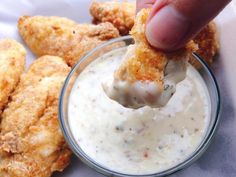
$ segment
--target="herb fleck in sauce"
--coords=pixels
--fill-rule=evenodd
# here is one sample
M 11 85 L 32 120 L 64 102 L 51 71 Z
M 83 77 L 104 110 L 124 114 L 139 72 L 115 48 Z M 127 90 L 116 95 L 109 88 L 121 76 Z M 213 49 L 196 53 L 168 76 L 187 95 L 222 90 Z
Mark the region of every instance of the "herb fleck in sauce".
M 69 117 L 69 124 L 73 134 L 84 152 L 90 157 L 102 165 L 107 167 L 112 170 L 124 173 L 133 174 L 141 174 L 159 172 L 180 163 L 194 151 L 202 139 L 208 124 L 209 114 L 208 97 L 206 87 L 197 71 L 190 66 L 188 67 L 186 79 L 177 85 L 176 93 L 165 107 L 157 108 L 144 107 L 136 110 L 126 108 L 117 103 L 106 96 L 101 85 L 103 81 L 112 81 L 114 72 L 120 64 L 126 49 L 124 48 L 112 52 L 100 58 L 92 63 L 81 73 L 72 89 L 69 101 L 69 107 L 68 111 Z

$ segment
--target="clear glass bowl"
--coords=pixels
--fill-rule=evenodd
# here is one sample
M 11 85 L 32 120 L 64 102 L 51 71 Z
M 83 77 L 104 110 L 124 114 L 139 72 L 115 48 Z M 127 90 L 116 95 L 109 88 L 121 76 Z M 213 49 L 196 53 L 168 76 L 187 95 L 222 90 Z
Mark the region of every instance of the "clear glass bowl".
M 85 67 L 95 60 L 100 56 L 108 52 L 128 45 L 133 44 L 133 40 L 130 36 L 127 36 L 111 40 L 97 47 L 88 53 L 74 66 L 69 74 L 66 79 L 61 93 L 59 107 L 59 119 L 62 131 L 67 142 L 73 152 L 86 164 L 97 171 L 105 175 L 110 176 L 142 176 L 144 175 L 134 175 L 124 174 L 110 170 L 107 168 L 98 164 L 95 160 L 86 155 L 80 147 L 76 142 L 70 129 L 68 118 L 68 102 L 71 90 L 78 75 L 82 72 Z M 197 54 L 193 54 L 194 58 L 202 65 L 202 69 L 199 72 L 205 82 L 208 89 L 211 104 L 210 106 L 211 112 L 209 125 L 204 137 L 202 141 L 194 152 L 184 161 L 173 167 L 163 171 L 153 174 L 149 174 L 144 176 L 153 177 L 156 177 L 169 175 L 182 169 L 187 167 L 199 158 L 207 148 L 211 141 L 216 130 L 219 121 L 220 107 L 220 95 L 216 80 L 213 74 L 205 62 Z

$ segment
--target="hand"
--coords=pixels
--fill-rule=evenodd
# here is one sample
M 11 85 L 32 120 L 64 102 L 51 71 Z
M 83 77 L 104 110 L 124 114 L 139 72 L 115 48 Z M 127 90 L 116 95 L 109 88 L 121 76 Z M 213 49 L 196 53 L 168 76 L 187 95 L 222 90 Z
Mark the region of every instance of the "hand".
M 167 51 L 172 51 L 182 47 L 204 26 L 216 16 L 231 0 L 137 0 L 137 11 L 143 8 L 152 7 L 152 8 L 146 27 L 146 35 L 147 39 L 151 45 L 157 48 Z

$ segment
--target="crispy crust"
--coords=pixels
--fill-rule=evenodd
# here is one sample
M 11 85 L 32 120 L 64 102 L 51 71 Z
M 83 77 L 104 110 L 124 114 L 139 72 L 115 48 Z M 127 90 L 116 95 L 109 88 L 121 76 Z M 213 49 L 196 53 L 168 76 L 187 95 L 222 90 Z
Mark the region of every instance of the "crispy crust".
M 34 176 L 45 177 L 50 176 L 55 171 L 61 171 L 68 165 L 71 153 L 66 144 L 59 126 L 58 119 L 58 102 L 60 90 L 66 76 L 70 70 L 70 69 L 62 59 L 58 57 L 48 56 L 43 56 L 34 62 L 26 73 L 22 75 L 20 82 L 15 91 L 11 97 L 11 101 L 8 106 L 4 111 L 2 117 L 0 140 L 0 176 L 21 177 L 29 177 Z
M 0 41 L 0 113 L 2 112 L 8 101 L 8 98 L 17 85 L 21 75 L 24 69 L 25 61 L 26 51 L 22 45 L 15 41 L 10 39 L 5 39 Z
M 22 16 L 18 22 L 18 26 L 19 32 L 22 37 L 31 50 L 38 56 L 49 55 L 53 55 L 58 56 L 64 58 L 67 63 L 72 66 L 85 54 L 90 50 L 102 43 L 112 38 L 118 37 L 119 33 L 117 29 L 110 23 L 102 23 L 98 25 L 84 24 L 77 24 L 73 21 L 66 18 L 58 17 L 54 17 L 33 16 L 35 17 Z
M 169 60 L 187 59 L 192 51 L 196 50 L 196 45 L 192 41 L 188 43 L 185 47 L 174 53 L 170 54 L 165 53 L 152 47 L 148 42 L 145 35 L 145 24 L 149 14 L 150 9 L 142 9 L 138 14 L 135 20 L 135 24 L 131 31 L 131 35 L 132 35 L 135 41 L 134 50 L 134 54 L 123 63 L 119 69 L 115 72 L 115 78 L 122 80 L 126 80 L 130 82 L 133 82 L 137 80 L 146 81 L 153 81 L 162 87 L 163 87 L 164 70 L 167 62 Z
M 194 39 L 193 39 L 196 44 L 197 42 L 199 49 L 195 52 L 198 54 L 205 60 L 208 65 L 211 65 L 213 62 L 214 58 L 218 52 L 219 50 L 219 42 L 217 32 L 216 24 L 212 21 L 202 29 Z M 189 62 L 198 69 L 202 68 L 201 67 L 200 63 L 198 62 L 192 57 Z
M 90 12 L 93 17 L 95 22 L 97 23 L 104 22 L 110 22 L 119 30 L 121 35 L 127 35 L 132 28 L 134 23 L 135 13 L 135 3 L 129 2 L 121 2 L 113 1 L 111 2 L 94 2 L 92 3 L 90 8 Z M 214 58 L 218 52 L 219 50 L 219 42 L 217 34 L 217 29 L 215 23 L 212 21 L 201 30 L 196 36 L 193 40 L 197 45 L 198 43 L 198 48 L 197 52 L 210 66 L 213 62 Z M 202 68 L 201 67 L 200 63 L 195 60 L 192 56 L 189 62 L 198 69 Z
M 94 19 L 93 21 L 95 24 L 103 22 L 109 22 L 113 24 L 119 31 L 121 35 L 127 35 L 134 24 L 135 10 L 136 7 L 134 3 L 124 2 L 111 1 L 103 2 L 99 2 L 93 1 L 90 7 L 90 14 L 92 15 Z

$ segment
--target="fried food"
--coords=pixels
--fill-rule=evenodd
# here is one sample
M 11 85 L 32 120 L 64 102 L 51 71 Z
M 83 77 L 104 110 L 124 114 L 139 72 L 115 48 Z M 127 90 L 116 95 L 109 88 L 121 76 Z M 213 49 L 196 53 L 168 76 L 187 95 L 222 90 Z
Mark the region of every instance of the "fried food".
M 191 52 L 196 49 L 196 45 L 192 41 L 188 43 L 185 47 L 173 53 L 169 54 L 156 49 L 151 46 L 148 42 L 145 35 L 145 23 L 147 19 L 149 13 L 149 9 L 143 9 L 137 16 L 135 24 L 130 33 L 133 37 L 135 41 L 134 53 L 131 57 L 127 59 L 115 73 L 115 78 L 118 78 L 122 80 L 126 80 L 130 82 L 135 82 L 136 80 L 145 81 L 154 81 L 163 88 L 164 70 L 168 60 L 180 60 L 189 58 Z
M 117 101 L 126 107 L 137 108 L 147 105 L 153 107 L 157 107 L 164 106 L 173 94 L 175 91 L 175 84 L 179 82 L 185 78 L 186 68 L 186 62 L 189 58 L 192 52 L 196 50 L 197 48 L 196 44 L 192 41 L 191 41 L 183 48 L 173 53 L 169 54 L 156 49 L 151 46 L 148 42 L 145 35 L 145 24 L 149 14 L 150 9 L 142 9 L 138 14 L 135 20 L 135 24 L 131 31 L 131 34 L 135 41 L 135 44 L 129 48 L 123 62 L 114 75 L 114 80 L 113 85 L 110 89 L 104 88 L 109 97 Z
M 198 43 L 198 47 L 199 49 L 195 52 L 199 55 L 205 60 L 208 65 L 211 65 L 213 62 L 214 58 L 218 52 L 219 50 L 219 42 L 218 38 L 216 25 L 215 22 L 212 21 L 207 25 L 198 33 L 193 40 L 197 45 Z M 191 58 L 189 62 L 198 69 L 202 68 L 201 67 L 201 65 L 196 59 L 192 58 Z
M 98 25 L 86 24 L 77 24 L 73 21 L 66 18 L 58 17 L 53 16 L 53 17 L 34 16 L 33 17 L 24 16 L 19 19 L 18 24 L 19 33 L 32 51 L 32 52 L 38 56 L 49 55 L 53 55 L 58 56 L 64 58 L 67 63 L 72 66 L 84 55 L 90 50 L 107 40 L 120 36 L 118 31 L 110 22 L 102 23 Z
M 99 2 L 93 1 L 90 7 L 90 12 L 94 19 L 93 21 L 95 24 L 103 22 L 111 22 L 119 31 L 121 35 L 125 35 L 129 34 L 130 29 L 132 28 L 134 24 L 135 12 L 135 7 L 136 9 L 135 3 L 123 2 L 111 1 L 103 2 Z
M 70 156 L 71 153 L 66 144 L 59 126 L 58 119 L 58 102 L 60 91 L 66 76 L 70 70 L 66 63 L 61 58 L 52 56 L 44 56 L 34 61 L 34 62 L 26 73 L 22 75 L 20 82 L 15 91 L 11 97 L 11 101 L 3 112 L 2 117 L 0 140 L 0 176 L 19 177 L 48 177 L 55 171 L 61 171 L 68 165 Z
M 4 40 L 0 40 L 0 114 L 1 114 L 8 101 L 8 99 L 10 95 L 13 91 L 17 85 L 21 75 L 24 69 L 25 61 L 26 51 L 22 45 L 15 41 L 10 39 L 2 39 Z
M 132 28 L 134 23 L 135 13 L 135 3 L 129 2 L 119 2 L 115 1 L 101 2 L 96 2 L 96 1 L 92 3 L 90 8 L 90 12 L 93 17 L 95 22 L 97 23 L 102 22 L 110 22 L 119 30 L 121 35 L 127 35 Z M 198 44 L 198 48 L 200 48 L 195 52 L 198 54 L 210 65 L 211 65 L 215 56 L 218 52 L 219 48 L 219 43 L 217 35 L 217 31 L 215 23 L 212 21 L 202 29 L 194 39 L 193 39 L 196 44 Z M 198 62 L 192 57 L 189 62 L 195 67 L 195 68 L 200 69 L 200 63 Z

